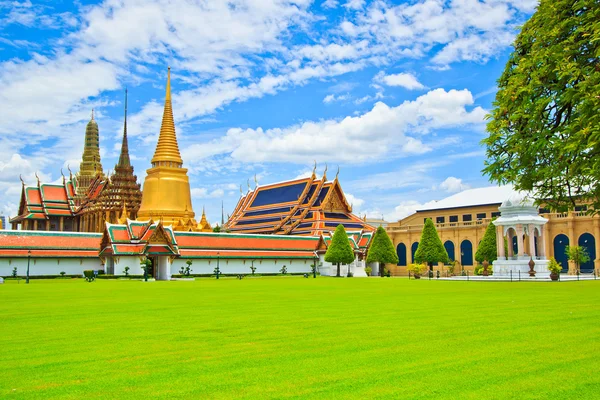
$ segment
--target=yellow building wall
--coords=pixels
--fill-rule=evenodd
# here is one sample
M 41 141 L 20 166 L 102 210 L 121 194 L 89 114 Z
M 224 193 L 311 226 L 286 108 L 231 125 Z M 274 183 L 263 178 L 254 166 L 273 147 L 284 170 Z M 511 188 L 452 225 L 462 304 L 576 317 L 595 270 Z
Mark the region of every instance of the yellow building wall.
M 463 269 L 472 274 L 476 263 L 474 256 L 487 227 L 491 222 L 493 213 L 498 213 L 499 204 L 436 210 L 418 212 L 397 222 L 388 224 L 386 229 L 396 249 L 401 242 L 406 246 L 406 258 L 407 264 L 413 263 L 411 247 L 414 243 L 419 242 L 425 218 L 432 218 L 442 242 L 450 241 L 454 244 L 455 258 L 460 264 L 460 244 L 466 240 L 472 244 L 473 266 L 456 265 L 455 273 L 460 273 Z M 588 233 L 594 236 L 595 242 L 596 258 L 594 262 L 596 271 L 600 273 L 600 216 L 590 216 L 583 212 L 571 212 L 567 213 L 547 213 L 539 214 L 550 220 L 545 226 L 544 236 L 547 258 L 554 257 L 554 239 L 561 233 L 568 237 L 570 245 L 577 245 L 581 234 Z M 407 267 L 387 264 L 386 266 L 394 276 L 404 276 L 408 275 Z M 434 266 L 434 273 L 439 269 L 441 274 L 446 274 L 447 266 Z M 463 221 L 463 215 L 472 215 L 472 221 Z M 531 254 L 528 241 L 525 242 L 525 253 Z M 450 216 L 458 216 L 458 222 L 450 222 Z M 444 223 L 435 223 L 438 217 L 444 217 Z M 485 214 L 485 218 L 477 219 L 477 214 Z

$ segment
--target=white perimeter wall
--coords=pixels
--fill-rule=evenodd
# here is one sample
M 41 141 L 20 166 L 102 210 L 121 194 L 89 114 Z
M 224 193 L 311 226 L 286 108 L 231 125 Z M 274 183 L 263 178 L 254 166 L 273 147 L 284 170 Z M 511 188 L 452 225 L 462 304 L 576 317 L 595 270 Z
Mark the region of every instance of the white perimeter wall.
M 36 258 L 32 257 L 30 260 L 30 276 L 39 275 L 59 275 L 62 270 L 68 275 L 83 275 L 83 270 L 100 270 L 103 268 L 99 258 Z M 0 258 L 0 276 L 11 276 L 13 268 L 17 267 L 17 275 L 22 276 L 26 276 L 27 266 L 27 258 Z
M 256 268 L 255 274 L 279 273 L 284 264 L 287 268 L 287 273 L 307 273 L 311 272 L 311 265 L 314 261 L 313 260 L 289 259 L 280 259 L 276 260 L 268 259 L 254 260 L 254 265 Z M 219 268 L 222 274 L 251 274 L 250 266 L 252 265 L 251 259 L 242 260 L 240 259 L 219 259 Z M 190 259 L 193 263 L 191 267 L 193 274 L 213 274 L 214 270 L 217 266 L 217 259 Z M 186 267 L 187 258 L 176 258 L 171 265 L 171 274 L 179 274 L 181 267 Z

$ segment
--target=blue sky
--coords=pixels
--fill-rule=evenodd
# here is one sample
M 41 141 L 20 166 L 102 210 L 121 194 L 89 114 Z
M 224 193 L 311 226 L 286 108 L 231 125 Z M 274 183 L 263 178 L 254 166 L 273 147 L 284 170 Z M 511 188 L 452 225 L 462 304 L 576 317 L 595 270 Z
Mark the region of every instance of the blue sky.
M 212 0 L 0 1 L 0 206 L 2 212 L 14 217 L 20 196 L 19 173 L 31 185 L 37 172 L 43 182 L 59 181 L 61 168 L 76 170 L 81 158 L 85 128 L 94 107 L 100 130 L 103 169 L 112 170 L 118 157 L 122 132 L 124 88 L 129 89 L 128 122 L 131 155 L 138 179 L 143 183 L 160 129 L 167 66 L 171 65 L 174 116 L 184 164 L 189 170 L 194 207 L 198 217 L 204 205 L 211 223 L 220 220 L 222 199 L 228 213 L 239 199 L 239 187 L 254 186 L 254 175 L 262 185 L 308 174 L 316 160 L 319 176 L 328 164 L 328 177 L 333 178 L 339 165 L 341 183 L 357 213 L 394 221 L 426 203 L 465 189 L 490 185 L 481 173 L 485 153 L 479 142 L 485 135 L 484 118 L 493 101 L 496 82 L 504 67 L 518 28 L 535 10 L 536 0 L 416 0 L 408 1 L 318 0 Z

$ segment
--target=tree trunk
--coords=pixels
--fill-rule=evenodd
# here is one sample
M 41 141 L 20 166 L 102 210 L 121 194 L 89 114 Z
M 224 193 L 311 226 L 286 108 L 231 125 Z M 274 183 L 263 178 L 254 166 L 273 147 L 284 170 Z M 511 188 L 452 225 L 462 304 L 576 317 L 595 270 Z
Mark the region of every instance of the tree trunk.
M 340 263 L 337 263 L 337 275 L 335 276 L 340 277 L 341 272 L 340 267 Z

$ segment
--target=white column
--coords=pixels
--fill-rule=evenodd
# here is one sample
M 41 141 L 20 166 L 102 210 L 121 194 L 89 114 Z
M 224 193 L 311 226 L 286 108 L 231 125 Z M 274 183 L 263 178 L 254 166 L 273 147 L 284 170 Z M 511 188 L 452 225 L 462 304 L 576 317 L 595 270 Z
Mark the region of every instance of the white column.
M 512 238 L 513 238 L 510 233 L 510 228 L 508 232 L 507 231 L 508 251 L 508 255 L 511 259 L 514 255 L 514 251 L 513 242 Z
M 496 226 L 497 233 L 496 231 L 497 239 L 497 250 L 498 258 L 503 260 L 507 257 L 505 257 L 504 238 L 503 228 L 502 226 L 498 226 L 497 228 Z
M 538 238 L 538 246 L 540 246 L 540 255 L 542 259 L 546 259 L 546 246 L 545 229 L 545 225 L 540 225 L 539 228 L 540 234 Z
M 535 246 L 535 236 L 534 225 L 530 224 L 529 227 L 529 232 L 530 252 L 532 254 L 530 254 L 532 258 L 535 258 L 537 254 L 536 255 Z

